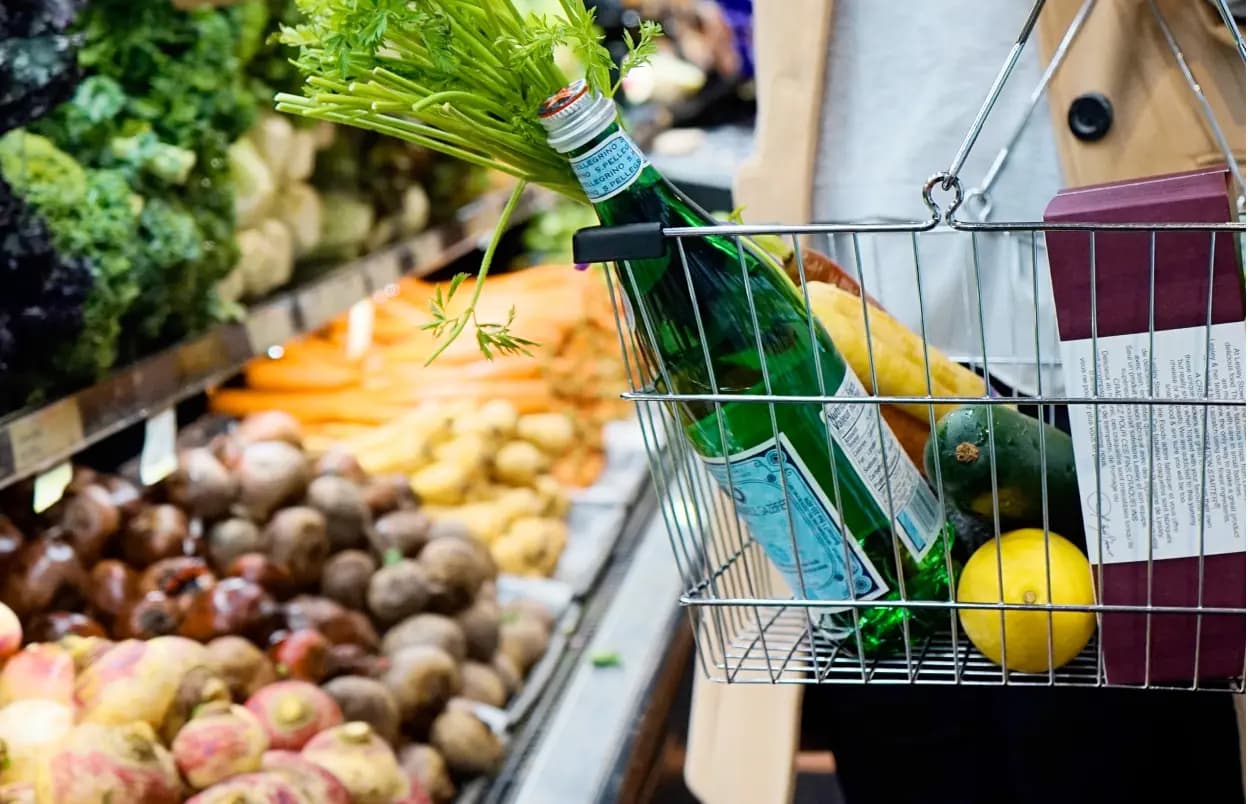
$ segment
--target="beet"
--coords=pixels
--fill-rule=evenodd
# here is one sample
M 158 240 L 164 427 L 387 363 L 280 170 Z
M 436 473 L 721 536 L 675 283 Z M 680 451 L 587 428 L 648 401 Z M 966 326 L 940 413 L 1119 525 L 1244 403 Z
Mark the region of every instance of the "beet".
M 56 642 L 68 635 L 87 637 L 106 637 L 107 634 L 101 624 L 87 615 L 75 612 L 57 611 L 37 615 L 31 620 L 26 637 L 32 642 Z
M 235 558 L 225 570 L 225 576 L 242 578 L 258 585 L 278 599 L 288 596 L 293 590 L 292 578 L 287 570 L 262 553 L 245 553 Z
M 186 511 L 190 516 L 211 521 L 227 516 L 238 493 L 238 483 L 225 466 L 206 447 L 183 451 L 178 457 L 178 469 L 165 481 L 169 501 Z
M 274 664 L 279 676 L 318 683 L 325 677 L 328 667 L 328 655 L 331 644 L 320 632 L 310 629 L 301 629 L 280 635 L 269 649 L 269 655 Z
M 214 639 L 207 644 L 208 662 L 218 676 L 224 680 L 228 686 L 232 697 L 236 700 L 245 700 L 261 688 L 276 681 L 277 675 L 272 663 L 262 650 L 242 637 L 228 635 Z
M 87 585 L 87 573 L 71 546 L 59 538 L 54 531 L 25 543 L 13 561 L 12 569 L 0 583 L 0 598 L 21 618 L 52 607 L 53 603 L 67 593 L 76 597 Z
M 256 522 L 266 522 L 273 512 L 283 505 L 292 503 L 303 497 L 309 480 L 310 471 L 305 455 L 296 447 L 283 441 L 263 441 L 246 445 L 238 459 L 237 475 L 240 487 L 240 501 L 249 517 Z
M 364 544 L 366 535 L 372 524 L 372 515 L 360 489 L 354 482 L 345 478 L 329 475 L 314 478 L 308 487 L 306 504 L 320 512 L 325 517 L 331 549 L 335 551 L 358 547 Z
M 379 518 L 374 525 L 371 537 L 371 544 L 375 553 L 380 556 L 385 556 L 392 550 L 396 550 L 404 557 L 413 558 L 417 556 L 430 539 L 431 521 L 429 517 L 418 509 L 395 510 Z
M 324 566 L 321 581 L 321 590 L 322 594 L 351 609 L 362 610 L 366 608 L 367 589 L 370 578 L 377 569 L 377 563 L 370 554 L 361 550 L 345 550 L 330 557 Z
M 117 618 L 138 596 L 138 576 L 128 565 L 121 561 L 110 559 L 106 559 L 95 564 L 90 573 L 90 583 L 87 593 L 88 600 L 96 612 L 107 618 Z
M 235 437 L 244 445 L 248 445 L 264 442 L 284 442 L 296 448 L 302 448 L 302 436 L 299 421 L 287 413 L 275 410 L 248 415 L 239 424 L 234 433 Z
M 121 514 L 107 489 L 100 485 L 92 484 L 85 487 L 66 502 L 61 519 L 61 526 L 67 542 L 73 547 L 80 560 L 87 564 L 92 564 L 98 559 L 110 540 L 121 528 Z
M 344 720 L 367 722 L 378 735 L 392 745 L 397 742 L 401 725 L 400 713 L 396 701 L 384 684 L 372 678 L 357 676 L 344 676 L 327 682 L 322 689 L 335 700 Z
M 280 620 L 280 610 L 273 598 L 258 584 L 239 578 L 228 578 L 219 582 L 212 588 L 196 594 L 189 602 L 179 631 L 179 635 L 204 642 L 223 635 L 238 634 L 257 640 L 267 639 Z
M 139 578 L 138 588 L 140 595 L 158 591 L 172 598 L 190 596 L 215 585 L 216 579 L 202 558 L 188 556 L 180 556 L 158 560 L 147 568 Z
M 121 540 L 122 555 L 128 563 L 135 567 L 144 568 L 159 560 L 182 555 L 190 539 L 190 525 L 186 515 L 180 508 L 168 503 L 146 507 L 127 524 Z
M 239 518 L 233 518 L 216 523 L 208 532 L 208 554 L 215 568 L 223 573 L 238 556 L 250 553 L 267 553 L 268 543 L 262 530 L 254 523 L 247 519 Z
M 301 588 L 313 585 L 319 581 L 324 563 L 330 552 L 330 545 L 325 517 L 315 509 L 303 505 L 279 510 L 264 529 L 269 542 L 269 554 L 274 561 L 288 571 L 294 584 Z

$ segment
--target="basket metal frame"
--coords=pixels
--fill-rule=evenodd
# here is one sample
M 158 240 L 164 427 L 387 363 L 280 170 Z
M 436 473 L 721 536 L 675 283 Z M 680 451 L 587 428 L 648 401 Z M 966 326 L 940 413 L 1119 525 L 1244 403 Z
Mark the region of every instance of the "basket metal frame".
M 708 679 L 730 683 L 872 683 L 1053 686 L 1117 686 L 1244 691 L 1244 675 L 1218 680 L 1200 677 L 1201 629 L 1205 617 L 1245 617 L 1245 607 L 1153 605 L 1154 411 L 1163 406 L 1200 408 L 1202 454 L 1197 603 L 1204 602 L 1204 541 L 1210 410 L 1229 409 L 1245 416 L 1245 399 L 1209 398 L 1209 340 L 1206 336 L 1205 393 L 1197 397 L 1105 396 L 1094 378 L 1093 396 L 1045 394 L 1043 387 L 1024 397 L 1004 398 L 992 394 L 992 366 L 1002 358 L 990 357 L 985 326 L 979 245 L 987 238 L 1030 238 L 1035 353 L 1009 356 L 1004 361 L 1035 368 L 1038 380 L 1057 357 L 1041 355 L 1038 235 L 1056 230 L 1088 233 L 1092 313 L 1093 375 L 1096 371 L 1096 253 L 1098 232 L 1149 232 L 1150 252 L 1149 389 L 1154 389 L 1157 235 L 1172 232 L 1209 233 L 1209 264 L 1206 335 L 1213 325 L 1214 255 L 1219 237 L 1244 237 L 1241 223 L 988 222 L 988 193 L 1025 121 L 1025 114 L 980 185 L 965 195 L 958 175 L 1034 27 L 1045 0 L 1036 0 L 1019 36 L 949 168 L 932 176 L 921 189 L 930 217 L 919 221 L 654 227 L 652 234 L 664 241 L 612 254 L 618 272 L 605 271 L 612 295 L 622 294 L 618 282 L 631 281 L 628 259 L 657 256 L 671 246 L 679 256 L 695 311 L 700 310 L 685 255 L 686 240 L 715 234 L 735 239 L 741 271 L 746 272 L 743 238 L 769 234 L 791 239 L 802 294 L 809 311 L 810 301 L 799 239 L 809 235 L 848 234 L 853 247 L 852 273 L 861 286 L 870 374 L 867 397 L 830 396 L 819 374 L 819 394 L 787 395 L 772 393 L 755 305 L 748 300 L 767 393 L 747 396 L 721 392 L 715 381 L 700 312 L 696 320 L 713 392 L 689 395 L 658 390 L 653 380 L 668 375 L 658 349 L 641 350 L 637 339 L 654 340 L 654 327 L 643 307 L 633 323 L 617 318 L 620 345 L 631 387 L 624 397 L 635 402 L 662 514 L 685 590 L 678 601 L 686 609 L 695 638 L 699 665 Z M 730 471 L 727 494 L 722 494 L 686 441 L 673 411 L 686 401 L 714 404 L 723 436 L 723 404 L 747 402 L 765 407 L 777 439 L 776 404 L 864 404 L 874 407 L 882 452 L 885 428 L 880 405 L 900 403 L 927 405 L 930 427 L 936 428 L 935 403 L 1000 405 L 1023 402 L 1051 415 L 1059 405 L 1089 405 L 1093 411 L 1099 453 L 1101 405 L 1145 406 L 1149 412 L 1147 598 L 1143 605 L 1032 605 L 956 602 L 951 588 L 948 601 L 906 599 L 899 540 L 892 540 L 901 600 L 857 600 L 817 600 L 795 595 L 769 581 L 768 559 L 733 508 Z M 910 237 L 914 259 L 914 280 L 919 302 L 919 336 L 929 345 L 919 241 L 937 233 L 970 238 L 978 315 L 980 355 L 964 356 L 985 374 L 984 395 L 976 397 L 935 397 L 925 354 L 928 395 L 890 396 L 876 394 L 875 360 L 861 254 L 861 238 Z M 1115 612 L 1146 615 L 1144 683 L 1111 684 L 1106 675 L 1100 627 L 1085 652 L 1066 666 L 1037 675 L 1010 671 L 978 655 L 958 628 L 958 609 L 999 610 L 1004 645 L 1006 610 L 1026 609 L 1047 611 L 1050 667 L 1053 663 L 1053 614 L 1069 611 L 1091 612 L 1098 618 Z M 858 622 L 859 610 L 880 607 L 948 610 L 950 632 L 913 644 L 904 619 L 905 643 L 899 654 L 864 660 Z M 1151 676 L 1153 618 L 1181 614 L 1196 616 L 1195 670 L 1190 680 L 1160 683 Z M 856 625 L 851 645 L 826 643 L 809 625 L 808 608 L 848 608 Z M 1243 199 L 1243 176 L 1155 1 L 1148 1 L 1225 155 Z M 1030 114 L 1096 1 L 1085 0 L 1031 98 Z M 993 531 L 998 538 L 1003 530 L 996 502 L 996 449 L 990 427 L 989 442 L 994 496 Z M 978 220 L 959 219 L 956 214 L 967 198 L 978 201 Z M 1224 0 L 1217 4 L 1243 55 L 1243 42 Z M 1041 486 L 1044 532 L 1049 532 L 1047 482 Z M 944 510 L 944 493 L 938 466 L 932 482 Z M 953 194 L 943 210 L 935 197 L 939 191 Z M 795 555 L 798 548 L 790 509 L 789 530 Z M 1101 590 L 1104 566 L 1092 561 Z M 840 509 L 840 486 L 834 482 L 834 504 Z M 646 354 L 658 356 L 658 365 L 649 365 Z M 896 514 L 889 488 L 889 515 Z M 1236 247 L 1243 266 L 1242 239 Z M 829 460 L 836 463 L 829 436 Z M 1039 427 L 1042 454 L 1045 428 Z

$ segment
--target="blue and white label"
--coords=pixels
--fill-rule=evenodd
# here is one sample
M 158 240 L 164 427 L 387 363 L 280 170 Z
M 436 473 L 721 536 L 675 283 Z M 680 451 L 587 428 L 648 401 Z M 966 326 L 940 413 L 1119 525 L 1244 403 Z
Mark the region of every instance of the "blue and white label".
M 705 465 L 727 495 L 733 499 L 736 510 L 798 598 L 825 600 L 871 600 L 888 593 L 888 586 L 854 537 L 846 538 L 836 510 L 784 433 L 778 440 L 772 439 L 750 450 L 722 459 L 704 459 Z M 853 595 L 848 582 L 852 577 Z
M 825 406 L 825 416 L 833 437 L 882 512 L 893 511 L 896 533 L 916 562 L 921 561 L 938 541 L 938 535 L 944 520 L 936 498 L 902 448 L 874 405 L 855 403 L 831 403 Z M 847 367 L 836 397 L 867 397 L 866 391 L 852 371 Z
M 586 153 L 570 160 L 571 166 L 591 203 L 596 203 L 609 199 L 625 189 L 635 181 L 647 164 L 645 157 L 632 140 L 626 134 L 617 131 Z

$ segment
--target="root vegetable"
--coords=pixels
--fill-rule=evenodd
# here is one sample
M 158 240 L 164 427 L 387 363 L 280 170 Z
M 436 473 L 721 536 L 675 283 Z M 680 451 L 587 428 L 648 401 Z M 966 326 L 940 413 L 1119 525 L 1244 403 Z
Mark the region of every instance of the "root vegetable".
M 161 726 L 177 694 L 181 680 L 194 667 L 207 664 L 207 650 L 201 645 L 181 637 L 164 636 L 145 641 L 127 640 L 117 644 L 78 675 L 74 695 L 81 708 L 81 721 L 105 724 L 120 724 L 141 721 L 155 729 Z
M 280 621 L 280 610 L 271 596 L 257 584 L 240 578 L 228 578 L 217 583 L 213 588 L 195 595 L 188 605 L 179 631 L 181 635 L 204 643 L 218 636 L 237 634 L 260 640 L 266 638 Z
M 82 723 L 72 729 L 39 766 L 36 785 L 38 801 L 50 804 L 77 804 L 81 802 L 125 802 L 129 804 L 175 804 L 182 799 L 182 787 L 172 755 L 156 741 L 151 728 L 139 722 L 122 725 L 104 725 L 96 723 Z
M 183 620 L 183 607 L 180 601 L 173 599 L 161 592 L 151 592 L 132 601 L 116 620 L 113 625 L 114 636 L 125 639 L 144 639 L 175 634 L 181 629 Z
M 30 699 L 10 703 L 0 709 L 0 749 L 3 759 L 0 782 L 34 782 L 38 760 L 49 751 L 70 731 L 74 723 L 74 710 L 69 704 L 40 699 Z
M 389 746 L 365 722 L 355 721 L 327 730 L 313 738 L 303 750 L 302 755 L 310 761 L 324 768 L 338 778 L 351 794 L 353 804 L 390 804 L 408 794 L 408 781 L 399 769 L 397 760 Z
M 249 553 L 267 553 L 269 542 L 259 527 L 248 519 L 232 518 L 217 523 L 210 528 L 208 535 L 208 554 L 217 572 L 224 572 L 237 557 Z
M 361 612 L 348 609 L 329 598 L 310 595 L 298 595 L 285 605 L 286 626 L 291 630 L 310 629 L 318 631 L 334 644 L 353 644 L 369 650 L 375 649 L 379 643 L 379 638 L 369 618 Z
M 469 775 L 492 774 L 497 770 L 503 755 L 502 743 L 489 727 L 474 715 L 462 708 L 449 708 L 434 720 L 430 733 L 430 742 L 442 755 L 451 771 L 458 774 Z
M 173 757 L 183 777 L 193 789 L 201 790 L 227 778 L 259 770 L 262 754 L 268 749 L 268 738 L 259 720 L 244 707 L 224 703 L 205 706 L 178 732 L 171 745 Z
M 144 505 L 143 492 L 141 488 L 125 478 L 114 475 L 104 475 L 97 480 L 109 493 L 112 503 L 120 512 L 123 519 L 129 518 L 137 515 Z
M 189 523 L 184 512 L 174 505 L 163 504 L 146 507 L 128 523 L 121 540 L 122 555 L 131 566 L 143 568 L 159 560 L 182 555 L 190 535 Z
M 228 470 L 207 447 L 183 451 L 179 456 L 177 470 L 166 482 L 169 501 L 183 509 L 192 517 L 205 519 L 210 521 L 226 517 L 238 494 L 238 483 Z
M 554 631 L 554 616 L 550 609 L 544 604 L 531 598 L 517 598 L 507 602 L 503 609 L 503 620 L 508 622 L 520 619 L 531 619 L 539 623 L 546 632 Z
M 87 637 L 103 637 L 108 636 L 100 623 L 90 617 L 77 612 L 57 611 L 37 615 L 31 620 L 27 633 L 28 640 L 32 642 L 56 642 L 68 635 Z
M 298 788 L 307 804 L 352 804 L 350 794 L 334 774 L 322 767 L 309 761 L 296 751 L 270 750 L 265 752 L 261 759 L 261 769 L 279 775 Z
M 363 489 L 364 499 L 375 519 L 396 510 L 405 510 L 418 507 L 420 501 L 411 487 L 410 482 L 405 475 L 386 475 L 372 478 Z
M 75 597 L 86 585 L 86 572 L 71 546 L 50 533 L 25 543 L 14 558 L 11 570 L 6 573 L 0 585 L 0 597 L 20 618 L 50 608 L 54 601 L 68 593 Z
M 138 576 L 126 563 L 108 558 L 95 564 L 90 573 L 90 585 L 87 591 L 88 600 L 94 609 L 108 618 L 117 617 L 138 595 Z
M 277 675 L 270 660 L 260 649 L 244 638 L 230 635 L 216 638 L 207 644 L 207 663 L 226 683 L 234 700 L 245 700 L 263 687 L 276 681 Z
M 470 661 L 462 664 L 460 669 L 463 680 L 462 696 L 466 698 L 498 708 L 505 706 L 509 695 L 505 684 L 497 671 L 491 665 Z
M 227 577 L 238 577 L 256 584 L 278 599 L 288 596 L 293 590 L 293 583 L 288 571 L 264 554 L 258 553 L 246 553 L 237 557 L 230 563 L 225 572 Z
M 55 644 L 31 644 L 8 660 L 0 674 L 0 705 L 20 700 L 37 699 L 48 700 L 68 705 L 72 703 L 74 697 L 75 671 L 73 659 L 69 652 Z
M 309 586 L 319 581 L 324 563 L 330 552 L 330 545 L 324 516 L 316 509 L 303 506 L 281 509 L 273 517 L 266 528 L 266 535 L 270 543 L 269 552 L 272 559 L 290 573 L 292 581 L 299 587 Z
M 239 456 L 237 472 L 240 488 L 239 499 L 251 520 L 259 522 L 267 521 L 273 511 L 302 497 L 308 484 L 310 471 L 305 455 L 296 447 L 284 441 L 262 441 L 248 444 Z
M 311 682 L 320 682 L 325 676 L 328 669 L 328 654 L 331 644 L 321 633 L 311 629 L 300 629 L 286 634 L 278 639 L 270 649 L 269 654 L 279 676 Z
M 495 670 L 509 695 L 515 695 L 519 690 L 523 680 L 523 675 L 517 664 L 509 655 L 499 652 L 492 658 L 491 667 Z
M 489 662 L 497 651 L 501 621 L 501 610 L 496 600 L 479 593 L 473 604 L 458 614 L 455 619 L 461 628 L 466 639 L 467 654 L 470 658 L 483 662 Z
M 412 475 L 410 479 L 412 489 L 423 502 L 440 505 L 456 505 L 463 501 L 465 493 L 474 479 L 474 470 L 472 466 L 444 461 L 427 465 Z
M 335 551 L 357 547 L 364 543 L 366 534 L 372 522 L 371 513 L 360 489 L 354 481 L 331 475 L 316 477 L 310 484 L 307 493 L 307 505 L 319 511 L 325 518 L 331 549 Z
M 158 591 L 172 598 L 192 595 L 215 585 L 216 579 L 202 558 L 190 556 L 178 556 L 157 561 L 147 568 L 139 578 L 138 589 L 140 595 Z
M 0 804 L 37 804 L 35 788 L 33 782 L 15 782 L 0 786 Z
M 58 641 L 58 645 L 66 650 L 73 660 L 76 674 L 80 674 L 86 667 L 93 663 L 116 644 L 107 639 L 95 637 L 83 637 L 75 635 L 67 635 Z
M 457 622 L 445 616 L 431 613 L 421 613 L 407 618 L 390 629 L 382 640 L 382 652 L 388 656 L 392 656 L 405 648 L 424 645 L 440 648 L 457 661 L 463 661 L 467 654 L 467 644 L 464 632 Z
M 376 734 L 393 746 L 398 740 L 401 721 L 398 706 L 393 696 L 384 684 L 374 679 L 360 676 L 342 676 L 326 683 L 322 690 L 336 701 L 345 721 L 362 721 L 368 723 Z
M 399 760 L 402 770 L 418 781 L 427 792 L 436 804 L 448 804 L 455 798 L 456 790 L 445 761 L 439 751 L 428 744 L 414 743 L 405 747 L 399 754 Z
M 17 616 L 9 606 L 0 603 L 0 661 L 3 661 L 18 651 L 22 643 L 23 635 L 21 624 Z
M 245 706 L 258 720 L 267 735 L 270 748 L 298 751 L 316 734 L 343 723 L 343 715 L 336 700 L 325 691 L 308 682 L 292 680 L 279 682 L 266 686 L 248 699 Z
M 419 561 L 429 580 L 431 593 L 428 608 L 439 613 L 454 613 L 464 608 L 474 599 L 481 585 L 491 574 L 491 568 L 483 558 L 477 547 L 464 540 L 453 538 L 441 538 L 429 542 L 420 554 Z
M 549 642 L 549 634 L 537 620 L 524 618 L 508 621 L 505 616 L 500 629 L 500 651 L 511 658 L 522 673 L 527 673 L 545 652 Z
M 356 458 L 350 453 L 340 448 L 335 447 L 328 450 L 317 459 L 314 468 L 314 475 L 319 476 L 332 476 L 344 478 L 362 487 L 370 480 Z
M 430 599 L 430 585 L 423 567 L 415 561 L 405 559 L 383 567 L 374 574 L 369 581 L 367 592 L 368 607 L 378 622 L 385 624 L 394 623 L 425 608 Z
M 321 582 L 322 594 L 351 609 L 364 610 L 367 604 L 367 589 L 369 580 L 377 569 L 377 563 L 369 554 L 361 550 L 346 550 L 330 557 L 323 568 Z
M 426 720 L 443 707 L 446 701 L 458 693 L 462 687 L 462 679 L 454 659 L 441 648 L 425 645 L 403 648 L 390 657 L 391 663 L 381 680 L 394 697 L 404 721 Z
M 300 788 L 286 775 L 273 772 L 258 772 L 239 775 L 218 783 L 188 799 L 184 804 L 304 804 L 305 800 L 301 794 Z
M 571 417 L 561 412 L 548 412 L 527 414 L 519 417 L 516 427 L 516 434 L 518 438 L 533 444 L 549 455 L 558 456 L 572 448 L 575 440 L 575 425 Z
M 100 485 L 92 484 L 85 487 L 66 502 L 61 520 L 61 526 L 65 533 L 66 540 L 71 544 L 82 562 L 90 564 L 97 560 L 109 541 L 121 528 L 121 515 L 108 490 Z
M 231 700 L 228 685 L 209 663 L 191 668 L 180 680 L 173 700 L 160 726 L 159 734 L 164 744 L 169 744 L 183 727 L 195 716 L 200 707 L 215 704 L 229 704 Z
M 250 415 L 242 420 L 235 432 L 235 436 L 245 445 L 266 442 L 284 442 L 296 448 L 302 448 L 302 434 L 298 420 L 286 413 L 279 411 L 268 411 Z
M 536 446 L 526 441 L 512 441 L 503 445 L 495 455 L 493 473 L 498 480 L 511 485 L 520 486 L 532 486 L 537 476 L 547 471 L 549 467 L 549 458 Z
M 389 668 L 389 660 L 385 657 L 370 653 L 358 645 L 352 644 L 335 644 L 329 650 L 325 680 L 352 675 L 378 678 Z
M 409 509 L 391 512 L 376 520 L 370 538 L 374 552 L 380 556 L 385 556 L 392 550 L 396 550 L 404 557 L 416 557 L 428 542 L 430 536 L 431 524 L 429 517 L 419 510 Z

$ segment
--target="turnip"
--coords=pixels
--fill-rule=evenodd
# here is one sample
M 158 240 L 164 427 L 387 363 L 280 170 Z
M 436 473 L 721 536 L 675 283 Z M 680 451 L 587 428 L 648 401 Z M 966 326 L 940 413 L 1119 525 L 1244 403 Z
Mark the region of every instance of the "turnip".
M 30 782 L 16 782 L 0 786 L 0 804 L 36 804 L 36 797 L 34 784 Z
M 270 748 L 297 751 L 318 733 L 342 723 L 343 716 L 338 704 L 329 694 L 312 684 L 302 681 L 292 680 L 271 684 L 260 690 L 246 701 L 245 707 L 255 715 L 268 736 Z
M 333 773 L 305 758 L 297 752 L 280 750 L 269 750 L 262 757 L 261 764 L 262 770 L 282 776 L 299 789 L 308 804 L 352 804 L 350 793 Z
M 409 788 L 408 778 L 401 772 L 392 749 L 365 723 L 357 721 L 338 726 L 318 734 L 303 748 L 302 755 L 308 760 L 324 768 L 337 777 L 351 794 L 353 804 L 391 804 L 407 795 Z
M 210 704 L 231 703 L 229 687 L 209 664 L 194 666 L 180 680 L 175 696 L 166 713 L 159 730 L 159 735 L 165 744 L 169 744 L 186 723 L 191 720 L 202 707 Z
M 236 776 L 215 785 L 199 793 L 187 800 L 184 804 L 320 804 L 306 798 L 298 786 L 284 775 L 272 772 L 259 772 Z
M 266 522 L 274 510 L 302 497 L 308 484 L 310 471 L 306 457 L 299 449 L 284 441 L 263 441 L 248 444 L 238 458 L 237 476 L 240 486 L 240 500 L 251 519 L 257 522 Z
M 88 666 L 93 663 L 113 647 L 115 643 L 107 639 L 95 637 L 83 637 L 70 634 L 58 641 L 58 645 L 66 650 L 73 660 L 76 673 L 80 673 Z
M 43 699 L 69 705 L 74 699 L 75 673 L 74 661 L 69 652 L 55 644 L 31 644 L 9 659 L 0 675 L 0 704 L 29 699 Z
M 233 698 L 240 701 L 245 700 L 263 687 L 276 681 L 277 675 L 272 663 L 264 653 L 251 642 L 241 637 L 231 635 L 217 638 L 207 644 L 208 663 L 226 683 Z
M 17 616 L 9 606 L 0 603 L 0 661 L 7 659 L 19 650 L 22 642 L 23 634 L 21 624 Z
M 84 802 L 125 802 L 129 804 L 176 804 L 182 799 L 182 786 L 172 756 L 156 739 L 151 729 L 145 724 L 110 725 L 83 723 L 73 728 L 56 747 L 39 764 L 36 785 L 38 801 L 44 804 L 80 804 Z
M 174 737 L 171 746 L 174 759 L 186 782 L 194 789 L 201 790 L 232 776 L 257 771 L 260 766 L 261 756 L 268 747 L 268 738 L 260 721 L 246 708 L 226 703 L 214 703 L 202 707 L 196 714 Z
M 184 638 L 165 636 L 146 641 L 127 640 L 117 644 L 78 675 L 75 696 L 82 709 L 82 721 L 105 724 L 121 724 L 140 721 L 155 729 L 160 727 L 177 694 L 182 678 L 194 667 L 208 664 L 207 651 L 203 646 Z
M 68 733 L 74 724 L 74 709 L 68 705 L 48 700 L 30 699 L 11 703 L 0 709 L 0 744 L 3 750 L 3 760 L 0 782 L 10 782 L 21 781 L 34 783 L 38 758 L 46 753 Z

